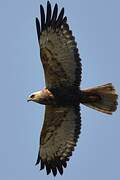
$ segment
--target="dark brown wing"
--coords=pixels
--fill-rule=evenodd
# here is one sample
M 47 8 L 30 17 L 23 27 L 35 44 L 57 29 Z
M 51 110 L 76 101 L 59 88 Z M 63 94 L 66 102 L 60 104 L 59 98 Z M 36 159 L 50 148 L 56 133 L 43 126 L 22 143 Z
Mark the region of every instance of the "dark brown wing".
M 41 160 L 41 165 L 40 169 L 44 169 L 45 166 L 46 168 L 47 174 L 48 174 L 52 171 L 54 176 L 56 176 L 58 170 L 61 175 L 63 174 L 63 168 L 66 168 L 69 157 L 71 156 L 78 139 L 80 132 L 81 123 L 80 116 L 79 106 L 67 107 L 60 107 L 46 106 L 45 117 L 40 139 L 40 145 L 39 149 L 38 158 L 36 164 L 39 164 Z
M 47 3 L 47 11 L 46 16 L 42 5 L 40 5 L 41 19 L 41 28 L 38 18 L 36 18 L 36 23 L 38 39 L 40 47 L 40 53 L 45 75 L 45 80 L 47 88 L 50 88 L 54 86 L 70 86 L 68 85 L 74 86 L 78 86 L 80 85 L 81 75 L 81 65 L 78 51 L 75 39 L 72 34 L 72 31 L 69 30 L 69 27 L 67 23 L 67 19 L 64 15 L 64 8 L 62 8 L 58 16 L 58 6 L 56 3 L 52 13 L 51 5 L 49 1 Z

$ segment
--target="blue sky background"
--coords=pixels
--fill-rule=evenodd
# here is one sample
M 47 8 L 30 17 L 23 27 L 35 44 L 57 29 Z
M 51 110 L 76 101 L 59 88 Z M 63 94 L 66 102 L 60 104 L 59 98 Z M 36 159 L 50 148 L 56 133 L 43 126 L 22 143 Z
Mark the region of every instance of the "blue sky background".
M 52 175 L 47 176 L 45 171 L 39 171 L 39 167 L 34 166 L 37 157 L 39 141 L 39 136 L 44 117 L 44 106 L 33 103 L 27 103 L 26 100 L 27 95 L 32 92 L 44 88 L 44 82 L 43 71 L 39 56 L 39 50 L 35 25 L 35 17 L 39 15 L 39 5 L 40 3 L 46 6 L 46 0 L 37 0 L 19 0 L 5 0 L 0 2 L 0 98 L 0 179 L 9 180 L 41 180 L 54 179 Z M 68 21 L 78 44 L 82 60 L 83 71 L 81 87 L 86 88 L 110 82 L 114 84 L 118 92 L 120 91 L 120 0 L 80 0 L 72 1 L 56 0 L 51 0 L 52 5 L 54 5 L 56 1 L 60 7 L 64 6 Z M 117 112 L 110 116 L 98 112 L 81 105 L 82 117 L 82 132 L 76 149 L 72 156 L 67 168 L 64 172 L 63 176 L 58 175 L 55 179 L 59 180 L 59 179 L 63 180 L 67 179 L 71 180 L 75 179 L 88 180 L 107 180 L 120 180 L 120 114 L 119 105 Z

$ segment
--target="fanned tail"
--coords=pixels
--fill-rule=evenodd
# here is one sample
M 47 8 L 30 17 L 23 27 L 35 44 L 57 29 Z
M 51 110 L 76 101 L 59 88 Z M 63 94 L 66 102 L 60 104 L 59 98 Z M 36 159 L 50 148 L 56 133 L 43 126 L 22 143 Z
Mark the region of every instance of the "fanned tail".
M 83 90 L 81 91 L 83 95 L 84 99 L 81 103 L 89 107 L 104 113 L 108 114 L 112 114 L 112 112 L 116 111 L 117 107 L 117 100 L 118 96 L 113 85 L 110 83 L 100 86 L 98 86 L 94 88 L 86 89 L 88 90 Z

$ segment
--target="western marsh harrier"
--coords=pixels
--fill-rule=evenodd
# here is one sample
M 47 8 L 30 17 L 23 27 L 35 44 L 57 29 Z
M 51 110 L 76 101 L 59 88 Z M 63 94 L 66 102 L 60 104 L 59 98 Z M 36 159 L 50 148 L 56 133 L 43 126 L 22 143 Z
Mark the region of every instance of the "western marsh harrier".
M 64 14 L 64 8 L 61 9 L 60 13 L 58 13 L 58 6 L 56 3 L 52 11 L 50 2 L 48 0 L 47 5 L 47 10 L 46 15 L 42 5 L 40 5 L 41 23 L 40 23 L 38 18 L 36 18 L 36 23 L 37 33 L 40 50 L 40 55 L 44 71 L 46 87 L 44 90 L 38 91 L 34 93 L 28 97 L 28 101 L 33 101 L 45 105 L 45 115 L 44 122 L 40 138 L 40 143 L 38 156 L 36 164 L 40 164 L 40 169 L 44 169 L 46 166 L 47 175 L 52 171 L 53 175 L 56 176 L 58 170 L 61 175 L 63 174 L 63 168 L 66 168 L 67 162 L 72 154 L 78 140 L 80 132 L 81 126 L 80 103 L 104 113 L 111 114 L 116 110 L 117 104 L 117 95 L 113 86 L 111 83 L 96 87 L 85 90 L 80 89 L 81 76 L 81 72 L 82 72 L 80 55 L 78 51 L 77 44 L 67 22 L 67 18 Z

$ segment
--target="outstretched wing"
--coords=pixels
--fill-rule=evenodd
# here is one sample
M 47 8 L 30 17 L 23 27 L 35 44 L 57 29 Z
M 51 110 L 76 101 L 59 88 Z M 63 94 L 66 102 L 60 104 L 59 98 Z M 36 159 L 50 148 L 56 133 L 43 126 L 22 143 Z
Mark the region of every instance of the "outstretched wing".
M 46 106 L 45 117 L 40 139 L 40 145 L 39 149 L 38 158 L 36 164 L 39 164 L 41 160 L 41 165 L 40 170 L 44 169 L 45 166 L 46 168 L 47 174 L 49 174 L 52 170 L 54 177 L 57 173 L 57 169 L 62 176 L 63 172 L 63 168 L 66 168 L 70 155 L 71 156 L 78 139 L 80 132 L 81 123 L 80 116 L 79 106 L 65 107 Z
M 69 30 L 69 27 L 67 23 L 67 18 L 64 14 L 64 8 L 62 8 L 58 16 L 58 6 L 56 3 L 53 10 L 53 13 L 52 11 L 50 2 L 48 0 L 47 5 L 47 11 L 46 16 L 42 5 L 40 5 L 41 19 L 41 27 L 38 18 L 36 18 L 36 23 L 38 39 L 40 47 L 40 51 L 41 59 L 43 65 L 45 77 L 45 80 L 47 88 L 50 88 L 54 86 L 70 86 L 68 85 L 74 86 L 78 86 L 80 85 L 81 75 L 81 65 L 78 51 L 75 39 L 72 34 L 72 31 Z

